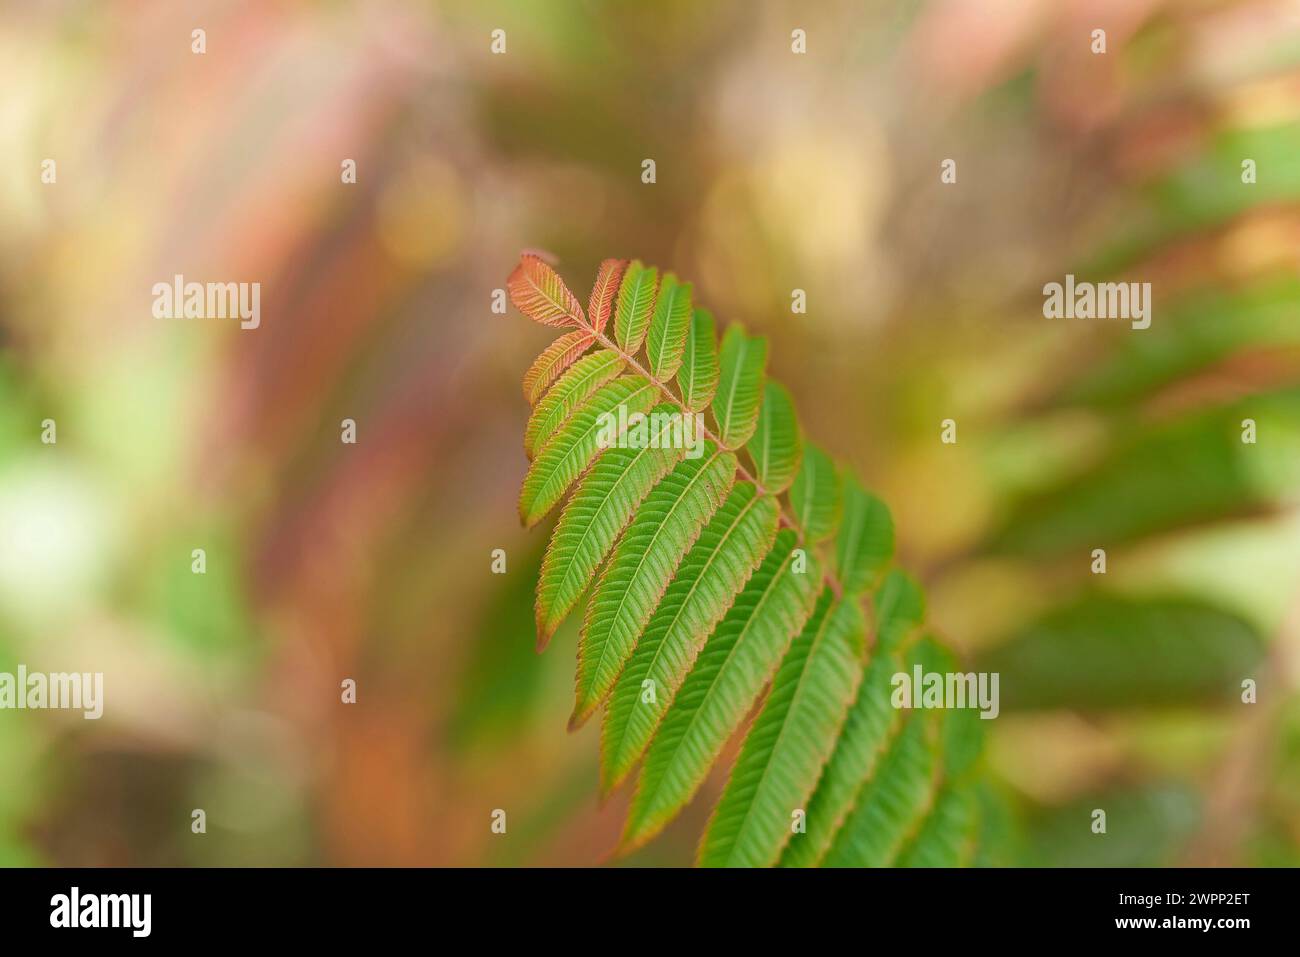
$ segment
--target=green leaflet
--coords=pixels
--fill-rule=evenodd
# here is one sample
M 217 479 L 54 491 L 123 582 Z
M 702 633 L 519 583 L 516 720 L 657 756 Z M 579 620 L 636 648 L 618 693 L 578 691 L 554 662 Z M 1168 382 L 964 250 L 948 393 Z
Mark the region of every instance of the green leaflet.
M 938 752 L 945 724 L 951 720 L 952 712 L 928 711 L 913 707 L 900 709 L 900 725 L 883 756 L 878 760 L 875 771 L 859 790 L 852 810 L 839 829 L 821 863 L 829 867 L 885 866 L 890 864 L 930 810 L 941 770 Z M 952 657 L 932 641 L 923 639 L 911 647 L 904 671 L 920 666 L 924 672 L 943 672 L 955 667 Z M 903 704 L 895 689 L 890 692 L 890 706 Z
M 658 282 L 658 271 L 653 267 L 647 267 L 639 260 L 633 260 L 625 271 L 619 291 L 614 323 L 614 340 L 627 355 L 635 355 L 640 349 L 648 328 L 656 297 Z
M 876 867 L 889 865 L 918 821 L 926 814 L 933 790 L 936 761 L 932 737 L 936 722 L 926 712 L 911 712 L 903 721 L 902 729 L 880 762 L 876 774 L 861 791 L 857 803 L 836 835 L 821 865 L 829 867 Z
M 767 340 L 760 337 L 748 337 L 738 325 L 731 324 L 723 337 L 720 355 L 720 377 L 717 391 L 712 400 L 714 415 L 719 427 L 719 438 L 724 448 L 735 449 L 744 445 L 753 434 L 756 427 L 762 393 L 767 355 Z
M 837 831 L 850 811 L 863 784 L 871 775 L 901 719 L 902 712 L 891 705 L 890 696 L 892 677 L 902 670 L 902 661 L 896 654 L 877 654 L 869 665 L 831 757 L 822 773 L 807 809 L 805 832 L 792 835 L 780 862 L 785 867 L 815 867 L 822 859 Z
M 880 573 L 892 557 L 894 550 L 894 528 L 889 510 L 881 500 L 863 489 L 856 479 L 849 477 L 843 484 L 843 517 L 836 545 L 837 570 L 840 583 L 846 592 L 858 593 L 872 587 Z
M 801 466 L 790 488 L 790 499 L 795 517 L 808 542 L 818 542 L 835 533 L 841 514 L 840 480 L 832 460 L 818 446 L 808 443 L 805 447 Z
M 651 412 L 665 415 L 647 447 L 637 449 L 613 447 L 605 451 L 583 478 L 561 514 L 542 563 L 537 590 L 536 616 L 539 645 L 543 647 L 580 597 L 639 504 L 661 478 L 685 456 L 685 449 L 653 446 L 666 445 L 673 423 L 667 416 L 676 414 L 676 407 L 665 402 Z
M 622 838 L 621 850 L 628 851 L 653 838 L 695 794 L 730 735 L 744 718 L 778 664 L 792 637 L 802 628 L 812 611 L 821 581 L 821 570 L 812 556 L 803 572 L 793 571 L 793 552 L 798 540 L 793 530 L 780 530 L 771 549 L 700 652 L 694 666 L 676 694 L 649 749 Z
M 692 284 L 681 283 L 673 273 L 666 273 L 662 280 L 647 338 L 646 349 L 652 376 L 661 381 L 670 380 L 682 363 L 686 337 L 692 318 Z
M 764 556 L 776 535 L 779 507 L 774 497 L 758 495 L 753 483 L 738 483 L 685 556 L 618 680 L 602 728 L 602 790 L 607 794 L 620 784 L 643 753 L 704 641 Z
M 974 857 L 979 823 L 978 793 L 969 783 L 962 782 L 945 786 L 940 792 L 929 814 L 913 837 L 897 856 L 896 865 L 906 867 L 955 867 L 968 865 Z
M 943 755 L 943 773 L 946 778 L 953 779 L 966 776 L 977 763 L 984 749 L 985 719 L 981 717 L 982 712 L 976 690 L 968 687 L 959 693 L 970 696 L 956 703 L 961 706 L 944 712 L 941 731 L 940 748 Z M 943 670 L 968 674 L 950 658 L 951 663 L 944 666 Z M 934 645 L 934 638 L 927 638 L 924 644 Z
M 802 455 L 802 440 L 792 400 L 787 389 L 778 383 L 767 381 L 755 432 L 746 446 L 755 465 L 758 482 L 771 494 L 778 494 L 788 487 L 798 470 Z
M 885 577 L 873 599 L 876 624 L 876 647 L 884 651 L 892 651 L 898 649 L 923 621 L 925 609 L 924 595 L 919 585 L 911 577 L 901 570 L 893 569 Z
M 558 337 L 541 353 L 527 371 L 522 382 L 524 396 L 530 405 L 535 405 L 554 381 L 579 358 L 595 341 L 595 336 L 587 330 L 575 330 Z
M 709 406 L 716 392 L 719 375 L 714 319 L 707 310 L 695 308 L 684 346 L 683 361 L 677 373 L 677 380 L 683 403 L 692 411 L 701 411 Z
M 519 503 L 519 513 L 526 526 L 532 527 L 557 503 L 569 487 L 588 466 L 599 451 L 598 442 L 605 414 L 617 414 L 620 406 L 625 406 L 628 414 L 647 411 L 655 400 L 656 388 L 640 376 L 628 376 L 605 384 L 579 407 L 538 453 L 525 477 Z
M 527 454 L 531 459 L 576 408 L 603 385 L 618 376 L 626 363 L 614 352 L 605 350 L 587 356 L 577 361 L 541 399 L 532 412 L 525 430 L 524 445 Z
M 776 863 L 791 832 L 792 811 L 806 807 L 862 677 L 865 620 L 855 602 L 836 602 L 828 589 L 824 589 L 814 614 L 783 658 L 768 699 L 752 727 L 701 843 L 698 862 L 703 866 L 766 866 Z
M 905 668 L 900 652 L 904 638 L 913 634 L 922 620 L 921 594 L 913 581 L 897 569 L 888 575 L 874 597 L 875 651 L 836 746 L 808 806 L 806 833 L 793 835 L 781 862 L 782 866 L 816 866 L 820 861 L 900 725 L 904 712 L 894 707 L 891 693 L 893 677 Z M 921 660 L 933 671 L 939 659 L 929 643 L 920 643 L 908 657 L 907 668 Z
M 647 495 L 602 573 L 587 608 L 579 644 L 575 707 L 569 727 L 581 725 L 609 692 L 681 560 L 731 488 L 736 473 L 736 457 L 707 441 L 701 458 L 683 460 Z

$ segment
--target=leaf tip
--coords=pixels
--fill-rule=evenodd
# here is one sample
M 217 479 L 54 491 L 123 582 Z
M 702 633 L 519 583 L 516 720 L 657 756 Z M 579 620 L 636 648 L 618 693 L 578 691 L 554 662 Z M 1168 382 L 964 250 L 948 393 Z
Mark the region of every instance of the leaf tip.
M 570 732 L 575 731 L 584 726 L 591 716 L 594 711 L 594 706 L 580 701 L 574 705 L 574 709 L 569 718 L 567 727 Z
M 626 826 L 613 853 L 614 858 L 623 858 L 641 849 L 657 834 L 657 830 L 648 830 L 639 826 L 635 826 L 631 817 L 629 816 Z

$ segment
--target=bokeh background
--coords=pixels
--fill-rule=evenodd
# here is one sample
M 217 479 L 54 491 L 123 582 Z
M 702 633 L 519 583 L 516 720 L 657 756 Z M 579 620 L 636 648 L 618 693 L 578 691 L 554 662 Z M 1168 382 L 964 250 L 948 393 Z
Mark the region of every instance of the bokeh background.
M 521 531 L 515 513 L 527 409 L 517 383 L 547 331 L 489 306 L 523 247 L 547 249 L 582 300 L 602 257 L 640 257 L 694 281 L 698 301 L 772 339 L 771 372 L 794 392 L 808 434 L 861 474 L 894 508 L 901 560 L 928 588 L 930 627 L 970 665 L 1002 671 L 1002 717 L 990 724 L 986 765 L 1005 810 L 998 861 L 1039 864 L 1300 864 L 1300 3 L 1007 0 L 762 2 L 10 2 L 0 31 L 0 669 L 104 671 L 108 702 L 98 723 L 69 712 L 0 712 L 0 864 L 596 864 L 614 846 L 627 796 L 596 804 L 596 730 L 566 734 L 576 634 L 570 625 L 540 658 L 533 651 L 531 592 L 545 533 Z M 1153 282 L 1153 326 L 1043 319 L 1041 286 L 1065 275 Z M 262 328 L 153 319 L 151 285 L 180 273 L 193 280 L 262 282 Z M 721 781 L 716 775 L 682 819 L 631 862 L 685 865 Z M 1089 832 L 1092 807 L 1108 809 L 1107 837 Z M 957 445 L 939 443 L 941 419 L 959 422 Z M 491 549 L 507 549 L 508 574 L 490 574 Z M 1089 573 L 1094 547 L 1108 550 L 1107 575 Z M 508 834 L 490 833 L 492 809 L 508 810 Z M 358 444 L 340 443 L 341 419 L 357 420 Z M 357 680 L 357 704 L 340 703 L 340 681 Z M 40 443 L 44 418 L 57 420 L 58 445 Z M 1258 681 L 1258 703 L 1240 702 L 1242 679 Z M 207 811 L 207 834 L 191 834 L 191 809 Z M 1106 29 L 1108 53 L 1091 53 L 1091 30 Z M 1245 417 L 1258 422 L 1257 444 L 1239 441 Z M 490 53 L 491 30 L 506 30 L 507 53 Z M 807 314 L 791 313 L 792 289 L 807 291 Z M 208 573 L 191 574 L 191 549 L 202 547 Z M 192 29 L 206 29 L 207 53 L 191 53 Z M 57 183 L 40 182 L 43 159 L 57 160 Z M 807 31 L 807 54 L 790 52 L 794 28 Z M 642 159 L 657 161 L 657 183 L 641 183 Z M 939 182 L 945 158 L 957 160 L 957 183 Z

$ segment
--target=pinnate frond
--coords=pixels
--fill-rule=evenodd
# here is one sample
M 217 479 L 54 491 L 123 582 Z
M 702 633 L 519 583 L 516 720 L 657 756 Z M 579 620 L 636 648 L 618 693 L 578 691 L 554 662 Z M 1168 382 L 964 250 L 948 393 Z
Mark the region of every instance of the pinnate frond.
M 900 719 L 902 712 L 891 706 L 889 695 L 893 676 L 901 670 L 902 661 L 895 655 L 877 654 L 870 663 L 831 757 L 822 773 L 808 806 L 806 832 L 793 835 L 780 861 L 782 866 L 793 867 L 816 866 L 820 862 L 836 833 L 851 809 L 864 781 L 869 778 Z
M 896 601 L 895 594 L 911 582 L 902 572 L 892 575 L 875 595 L 875 648 L 839 738 L 807 808 L 806 832 L 794 834 L 782 857 L 781 866 L 805 867 L 819 864 L 897 730 L 905 712 L 893 706 L 891 695 L 894 676 L 902 671 L 904 663 L 899 649 L 902 638 L 912 634 L 920 623 L 920 613 L 905 601 Z M 882 635 L 896 635 L 898 639 L 882 643 Z
M 925 815 L 932 799 L 936 764 L 936 722 L 932 715 L 920 711 L 905 718 L 900 732 L 891 742 L 880 762 L 878 772 L 860 793 L 857 802 L 838 832 L 821 864 L 830 867 L 878 867 L 890 864 L 914 827 Z
M 535 610 L 539 651 L 589 590 L 579 636 L 572 729 L 583 725 L 602 704 L 600 788 L 608 794 L 644 760 L 619 847 L 624 854 L 652 839 L 696 796 L 728 741 L 762 699 L 701 840 L 697 859 L 702 865 L 947 865 L 972 862 L 992 803 L 979 780 L 980 721 L 896 707 L 891 696 L 895 675 L 921 661 L 931 668 L 955 667 L 932 640 L 914 641 L 924 617 L 924 596 L 914 579 L 892 565 L 895 529 L 887 507 L 803 436 L 791 395 L 766 375 L 768 343 L 732 324 L 718 344 L 713 316 L 692 302 L 692 286 L 639 261 L 603 261 L 585 314 L 556 273 L 528 253 L 507 282 L 515 305 L 539 323 L 572 327 L 543 351 L 524 377 L 524 396 L 534 405 L 524 432 L 528 467 L 518 503 L 523 523 L 532 527 L 568 496 L 551 537 L 538 578 Z

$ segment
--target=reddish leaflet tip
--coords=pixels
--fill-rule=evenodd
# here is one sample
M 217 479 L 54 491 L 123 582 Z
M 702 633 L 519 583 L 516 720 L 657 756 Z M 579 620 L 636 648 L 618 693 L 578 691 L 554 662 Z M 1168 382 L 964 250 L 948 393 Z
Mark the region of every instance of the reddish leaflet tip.
M 538 654 L 544 653 L 560 622 L 548 623 L 539 609 L 535 607 L 536 645 L 534 645 Z
M 587 322 L 581 306 L 576 298 L 551 267 L 535 255 L 524 254 L 506 282 L 512 303 L 526 316 L 544 325 L 585 327 Z
M 553 267 L 557 265 L 559 261 L 558 256 L 551 252 L 537 247 L 529 247 L 521 250 L 521 257 L 528 256 L 536 258 L 541 260 Z
M 605 259 L 600 265 L 589 303 L 588 313 L 590 321 L 597 334 L 603 332 L 612 312 L 624 272 L 628 264 L 628 259 Z

